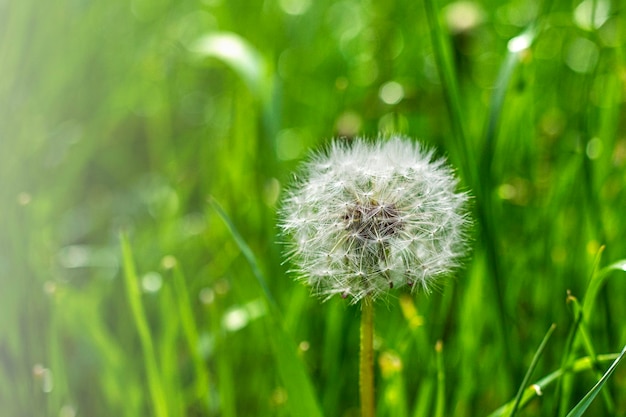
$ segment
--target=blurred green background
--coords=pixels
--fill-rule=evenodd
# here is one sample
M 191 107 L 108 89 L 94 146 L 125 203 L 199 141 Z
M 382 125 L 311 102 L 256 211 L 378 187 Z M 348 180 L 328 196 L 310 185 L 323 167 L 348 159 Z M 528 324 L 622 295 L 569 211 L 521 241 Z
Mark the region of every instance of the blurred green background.
M 358 308 L 338 299 L 322 304 L 288 274 L 277 235 L 275 214 L 282 190 L 306 153 L 335 137 L 397 132 L 415 137 L 449 158 L 473 197 L 476 224 L 472 255 L 465 268 L 433 294 L 402 297 L 398 292 L 377 308 L 376 327 L 378 416 L 428 416 L 434 414 L 437 382 L 435 343 L 442 340 L 446 416 L 485 416 L 514 397 L 540 341 L 552 323 L 557 325 L 531 380 L 560 368 L 569 359 L 590 353 L 570 337 L 574 316 L 566 293 L 583 300 L 597 258 L 600 268 L 626 258 L 625 3 L 617 0 L 483 1 L 436 2 L 329 0 L 228 1 L 154 0 L 111 1 L 63 0 L 52 2 L 0 1 L 0 416 L 318 416 L 358 416 Z M 583 325 L 596 353 L 619 352 L 626 342 L 626 276 L 617 269 L 609 275 Z M 544 391 L 520 415 L 564 415 L 597 380 L 597 372 L 583 372 Z M 621 365 L 588 415 L 626 414 L 626 368 Z M 217 213 L 220 206 L 240 235 L 240 243 Z M 258 281 L 259 273 L 267 280 L 266 292 Z

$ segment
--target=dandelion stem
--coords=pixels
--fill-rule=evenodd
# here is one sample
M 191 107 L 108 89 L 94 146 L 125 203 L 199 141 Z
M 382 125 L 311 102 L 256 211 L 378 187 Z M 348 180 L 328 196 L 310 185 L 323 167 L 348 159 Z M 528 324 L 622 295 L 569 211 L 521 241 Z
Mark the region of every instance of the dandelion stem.
M 361 330 L 360 335 L 360 387 L 361 417 L 375 417 L 374 392 L 373 354 L 373 319 L 374 309 L 373 302 L 370 296 L 366 296 L 362 304 Z

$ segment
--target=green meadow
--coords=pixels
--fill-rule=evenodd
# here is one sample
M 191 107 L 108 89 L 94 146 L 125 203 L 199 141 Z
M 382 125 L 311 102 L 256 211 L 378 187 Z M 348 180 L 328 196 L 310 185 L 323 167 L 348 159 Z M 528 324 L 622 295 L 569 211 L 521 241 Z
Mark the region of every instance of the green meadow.
M 359 417 L 359 307 L 337 296 L 322 304 L 297 278 L 283 252 L 277 214 L 282 196 L 310 151 L 324 148 L 334 137 L 409 135 L 447 159 L 471 198 L 471 250 L 462 267 L 429 294 L 397 290 L 376 304 L 374 322 L 375 397 L 377 417 L 626 416 L 626 406 L 626 302 L 626 3 L 618 0 L 471 1 L 243 0 L 61 0 L 54 2 L 0 1 L 0 417 L 47 416 Z

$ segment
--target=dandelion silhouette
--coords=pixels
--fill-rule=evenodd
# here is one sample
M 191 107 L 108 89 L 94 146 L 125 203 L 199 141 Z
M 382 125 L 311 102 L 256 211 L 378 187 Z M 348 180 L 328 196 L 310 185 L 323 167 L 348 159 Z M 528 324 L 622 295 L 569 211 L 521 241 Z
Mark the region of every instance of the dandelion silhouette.
M 395 136 L 385 140 L 380 139 L 374 143 L 358 138 L 350 144 L 335 140 L 326 151 L 315 153 L 302 167 L 300 176 L 287 192 L 281 211 L 281 226 L 284 233 L 290 237 L 288 255 L 293 262 L 300 277 L 310 285 L 314 294 L 326 299 L 338 294 L 354 303 L 367 297 L 373 300 L 387 293 L 392 288 L 410 287 L 413 292 L 418 287 L 428 292 L 439 278 L 451 272 L 465 253 L 465 234 L 469 221 L 465 211 L 468 195 L 457 191 L 458 181 L 443 159 L 435 159 L 431 151 L 405 137 Z

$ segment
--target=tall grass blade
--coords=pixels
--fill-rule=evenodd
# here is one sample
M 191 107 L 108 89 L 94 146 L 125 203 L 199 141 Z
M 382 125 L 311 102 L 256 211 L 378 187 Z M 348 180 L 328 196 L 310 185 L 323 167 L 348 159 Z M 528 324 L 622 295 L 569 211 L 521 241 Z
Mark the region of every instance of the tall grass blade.
M 262 289 L 265 297 L 272 309 L 277 310 L 277 305 L 270 291 L 265 278 L 261 270 L 254 254 L 243 238 L 240 234 L 231 220 L 218 202 L 211 198 L 210 198 L 209 203 L 225 224 L 234 240 L 250 266 L 255 277 Z M 273 314 L 279 314 L 276 310 Z
M 485 135 L 485 145 L 484 152 L 481 158 L 482 178 L 491 178 L 490 169 L 494 153 L 497 130 L 505 104 L 506 93 L 509 87 L 510 80 L 522 57 L 534 43 L 539 31 L 538 27 L 540 26 L 537 21 L 533 21 L 522 33 L 510 39 L 507 45 L 507 52 L 503 63 L 500 68 L 494 88 L 491 97 Z M 543 3 L 542 7 L 546 11 L 550 9 L 552 0 Z M 544 16 L 541 13 L 537 16 Z
M 502 341 L 506 346 L 504 350 L 506 356 L 504 363 L 508 366 L 513 363 L 508 334 L 507 317 L 501 281 L 500 257 L 495 243 L 497 226 L 493 224 L 489 201 L 491 193 L 490 174 L 475 168 L 480 166 L 484 170 L 489 170 L 491 166 L 491 159 L 486 159 L 484 153 L 477 163 L 478 158 L 469 145 L 463 113 L 458 80 L 454 66 L 449 37 L 444 28 L 434 0 L 424 0 L 426 14 L 432 34 L 433 50 L 439 74 L 443 87 L 443 91 L 450 115 L 453 134 L 456 140 L 453 147 L 461 152 L 459 158 L 464 176 L 469 181 L 478 200 L 485 202 L 476 207 L 479 224 L 483 234 L 490 272 L 494 285 L 499 313 L 498 318 Z M 505 64 L 499 80 L 500 84 L 505 86 L 512 69 L 512 65 L 517 59 L 516 55 L 507 60 L 510 64 Z M 491 116 L 500 115 L 500 110 L 496 112 L 492 110 L 503 103 L 497 100 L 492 106 Z
M 578 334 L 582 340 L 583 345 L 587 353 L 594 363 L 594 365 L 597 356 L 596 351 L 593 345 L 592 340 L 587 329 L 586 321 L 586 317 L 585 317 L 578 299 L 570 295 L 568 299 L 572 305 L 575 318 L 579 322 L 578 327 Z M 607 390 L 603 391 L 603 396 L 606 406 L 606 408 L 609 414 L 613 414 L 615 407 L 615 402 Z M 601 379 L 602 375 L 600 371 L 594 368 L 594 372 L 599 380 Z
M 450 116 L 453 134 L 455 144 L 449 148 L 460 150 L 459 156 L 461 164 L 467 177 L 473 173 L 471 161 L 472 161 L 470 150 L 468 146 L 458 82 L 454 66 L 449 39 L 444 30 L 443 25 L 434 0 L 425 0 L 424 4 L 427 18 L 432 34 L 433 49 L 438 71 L 443 87 L 443 92 Z
M 603 268 L 592 276 L 583 300 L 582 312 L 584 317 L 589 317 L 596 298 L 600 290 L 612 272 L 617 271 L 626 272 L 626 259 L 623 259 Z
M 604 385 L 613 373 L 618 365 L 624 357 L 626 353 L 626 347 L 625 345 L 619 356 L 611 365 L 600 380 L 596 384 L 583 398 L 567 415 L 567 417 L 581 417 L 593 401 L 597 395 L 602 389 Z
M 434 392 L 436 388 L 435 381 L 431 378 L 426 379 L 420 384 L 419 389 L 415 396 L 416 398 L 416 403 L 413 412 L 412 417 L 429 417 L 432 415 L 430 411 L 432 403 L 431 399 L 435 397 Z
M 269 337 L 278 371 L 288 395 L 287 405 L 294 416 L 322 417 L 321 408 L 314 391 L 313 386 L 303 363 L 297 355 L 297 351 L 295 343 L 285 330 L 280 312 L 270 292 L 255 256 L 228 216 L 218 203 L 211 199 L 210 203 L 225 224 L 239 248 L 249 264 L 258 283 L 261 286 L 265 301 L 269 307 L 270 314 L 264 317 L 268 317 Z
M 595 365 L 591 358 L 587 356 L 578 359 L 569 366 L 565 368 L 561 368 L 553 372 L 539 380 L 525 389 L 519 407 L 522 408 L 533 399 L 539 396 L 543 395 L 543 391 L 554 382 L 559 380 L 565 375 L 591 370 Z M 489 417 L 502 417 L 509 416 L 515 401 L 515 398 L 487 416 Z M 620 357 L 620 354 L 615 353 L 613 354 L 606 354 L 598 355 L 596 359 L 596 363 L 601 363 L 613 361 Z
M 549 339 L 553 333 L 556 328 L 556 324 L 552 324 L 548 331 L 544 337 L 533 358 L 526 374 L 521 384 L 518 392 L 515 399 L 511 412 L 509 416 L 511 417 L 515 416 L 519 408 L 524 392 L 524 390 L 530 380 L 533 372 L 536 367 L 541 356 L 546 346 Z
M 202 57 L 220 60 L 232 69 L 246 84 L 251 91 L 259 98 L 264 101 L 268 99 L 271 88 L 271 78 L 269 75 L 268 66 L 261 53 L 256 49 L 245 39 L 236 33 L 226 32 L 215 32 L 201 37 L 188 47 L 190 50 Z
M 207 395 L 209 388 L 210 377 L 208 369 L 204 366 L 203 361 L 199 347 L 199 338 L 198 327 L 194 315 L 184 274 L 179 266 L 175 265 L 173 269 L 173 281 L 179 317 L 182 328 L 183 334 L 187 342 L 194 368 L 195 374 L 195 392 L 198 399 L 206 400 L 210 401 L 210 396 Z
M 322 381 L 323 390 L 322 397 L 324 410 L 335 410 L 340 403 L 341 397 L 341 391 L 339 388 L 341 385 L 342 375 L 341 368 L 335 364 L 341 363 L 344 345 L 346 342 L 344 335 L 344 311 L 343 306 L 339 303 L 331 301 L 325 305 L 327 309 L 325 317 L 324 330 L 324 343 L 322 357 L 325 359 L 321 365 L 324 377 Z
M 141 346 L 148 387 L 152 404 L 153 412 L 156 417 L 168 417 L 168 409 L 167 398 L 158 368 L 155 349 L 146 314 L 143 305 L 139 283 L 130 245 L 125 235 L 121 233 L 120 238 L 122 250 L 125 290 L 131 310 L 132 317 L 138 334 Z
M 487 124 L 485 135 L 485 146 L 481 159 L 482 179 L 491 179 L 491 164 L 494 153 L 497 130 L 499 124 L 510 79 L 515 69 L 519 63 L 521 55 L 532 45 L 536 35 L 535 25 L 534 24 L 521 34 L 509 40 L 507 47 L 507 54 L 499 72 L 491 98 Z

